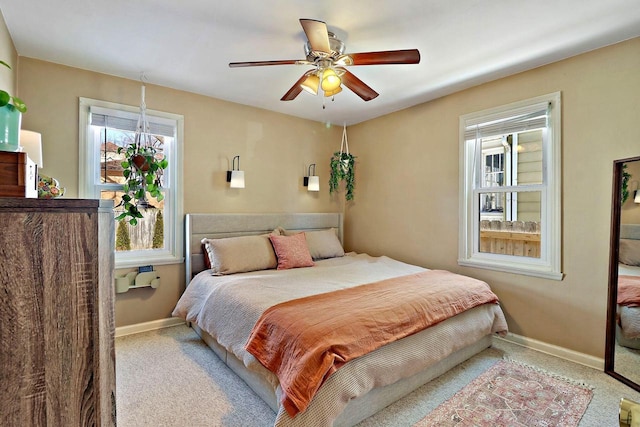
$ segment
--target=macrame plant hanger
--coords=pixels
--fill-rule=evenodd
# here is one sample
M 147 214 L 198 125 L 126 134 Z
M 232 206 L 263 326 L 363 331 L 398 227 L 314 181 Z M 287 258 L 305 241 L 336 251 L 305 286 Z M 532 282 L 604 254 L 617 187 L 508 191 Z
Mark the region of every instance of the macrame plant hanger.
M 141 74 L 140 80 L 142 84 L 141 89 L 141 98 L 140 111 L 136 127 L 135 136 L 135 141 L 138 147 L 148 147 L 152 145 L 150 138 L 150 128 L 148 120 L 146 114 L 145 91 L 145 80 L 147 79 L 143 71 Z
M 347 159 L 343 159 L 342 154 L 344 153 L 348 155 L 349 155 L 349 151 L 347 135 L 346 124 L 343 125 L 343 130 L 340 151 L 340 156 L 342 164 L 341 166 L 344 172 L 348 171 L 349 165 L 349 160 Z

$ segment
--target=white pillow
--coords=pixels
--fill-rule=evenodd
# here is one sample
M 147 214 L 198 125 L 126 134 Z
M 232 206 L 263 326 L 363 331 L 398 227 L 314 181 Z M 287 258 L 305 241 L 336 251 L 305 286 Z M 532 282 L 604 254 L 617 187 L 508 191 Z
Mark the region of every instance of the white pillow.
M 636 266 L 640 266 L 640 240 L 630 239 L 620 239 L 619 252 L 619 262 L 627 265 Z
M 277 261 L 275 253 L 268 234 L 263 235 L 247 236 L 215 239 L 204 238 L 201 242 L 203 245 L 205 255 L 208 259 L 210 267 L 214 275 L 224 275 L 236 273 L 270 269 L 277 268 Z

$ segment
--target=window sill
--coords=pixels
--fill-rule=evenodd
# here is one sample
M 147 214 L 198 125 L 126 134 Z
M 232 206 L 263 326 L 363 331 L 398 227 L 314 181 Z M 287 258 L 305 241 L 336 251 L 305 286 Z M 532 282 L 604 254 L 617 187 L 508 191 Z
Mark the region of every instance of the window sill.
M 147 265 L 163 265 L 180 264 L 184 263 L 184 258 L 170 255 L 144 256 L 133 256 L 128 254 L 120 259 L 116 256 L 115 265 L 115 269 L 135 268 Z
M 564 278 L 563 272 L 553 271 L 546 266 L 526 265 L 511 263 L 513 264 L 507 264 L 504 262 L 493 262 L 489 260 L 481 260 L 459 259 L 458 264 L 462 266 L 486 269 L 516 274 L 536 277 L 560 281 Z

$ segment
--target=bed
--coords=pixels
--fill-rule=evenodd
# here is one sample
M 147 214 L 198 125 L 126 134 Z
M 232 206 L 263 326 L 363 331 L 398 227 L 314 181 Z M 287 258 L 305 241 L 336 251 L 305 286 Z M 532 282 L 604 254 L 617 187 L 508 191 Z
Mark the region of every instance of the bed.
M 348 253 L 340 256 L 343 227 L 342 214 L 190 214 L 186 216 L 187 257 L 186 262 L 187 287 L 173 314 L 187 320 L 215 354 L 245 381 L 276 413 L 275 426 L 352 426 L 491 345 L 493 334 L 506 334 L 507 325 L 499 304 L 495 302 L 482 303 L 424 329 L 387 343 L 358 357 L 347 359 L 323 378 L 307 406 L 292 415 L 286 404 L 290 389 L 248 351 L 250 338 L 254 337 L 265 315 L 274 307 L 313 298 L 327 296 L 329 292 L 351 292 L 356 288 L 382 284 L 392 280 L 444 274 L 383 257 L 371 257 L 365 254 Z M 229 266 L 215 264 L 207 266 L 211 246 L 215 246 L 219 257 L 228 242 L 251 236 L 259 246 L 268 237 L 276 253 L 286 259 L 275 243 L 297 239 L 304 233 L 314 266 L 281 270 L 273 268 L 258 270 L 211 274 Z M 243 265 L 258 257 L 247 248 L 237 269 L 252 269 Z M 245 306 L 247 298 L 258 305 Z M 330 239 L 329 234 L 335 236 L 331 244 L 325 245 Z M 250 290 L 247 294 L 240 293 L 242 288 Z M 208 245 L 203 252 L 203 238 Z M 301 281 L 311 286 L 300 286 Z M 288 236 L 283 239 L 272 235 Z
M 621 224 L 620 235 L 618 281 L 618 296 L 616 334 L 616 339 L 620 345 L 635 349 L 640 349 L 640 224 Z

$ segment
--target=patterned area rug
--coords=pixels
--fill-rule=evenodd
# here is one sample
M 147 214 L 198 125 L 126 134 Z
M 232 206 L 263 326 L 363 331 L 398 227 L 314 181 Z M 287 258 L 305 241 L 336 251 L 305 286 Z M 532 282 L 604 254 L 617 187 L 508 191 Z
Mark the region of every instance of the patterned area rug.
M 584 385 L 517 362 L 501 360 L 417 423 L 413 427 L 444 427 L 451 426 L 460 427 L 464 426 L 485 427 L 526 427 L 539 426 L 572 427 L 577 426 L 593 395 L 592 389 Z

